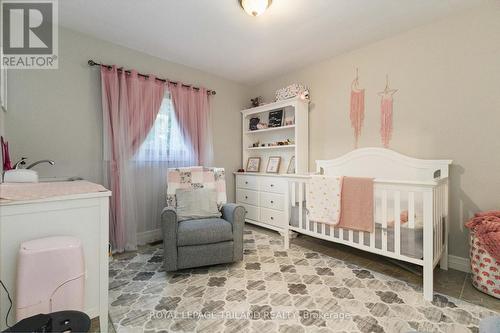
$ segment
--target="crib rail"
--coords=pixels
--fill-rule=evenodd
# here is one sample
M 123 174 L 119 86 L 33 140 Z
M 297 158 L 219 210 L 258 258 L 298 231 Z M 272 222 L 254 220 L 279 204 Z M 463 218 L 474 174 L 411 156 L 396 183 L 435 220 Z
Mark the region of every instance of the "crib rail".
M 340 228 L 327 224 L 310 221 L 307 214 L 303 213 L 307 207 L 306 195 L 309 187 L 309 178 L 298 178 L 289 181 L 286 205 L 288 225 L 289 230 L 315 237 L 340 243 L 366 251 L 420 265 L 425 264 L 435 266 L 447 248 L 447 226 L 446 222 L 448 211 L 448 182 L 447 178 L 435 181 L 421 182 L 396 181 L 376 179 L 374 186 L 374 232 L 370 233 Z M 408 212 L 408 219 L 406 223 L 401 221 L 401 212 Z M 416 239 L 420 239 L 420 243 L 410 241 L 411 235 Z

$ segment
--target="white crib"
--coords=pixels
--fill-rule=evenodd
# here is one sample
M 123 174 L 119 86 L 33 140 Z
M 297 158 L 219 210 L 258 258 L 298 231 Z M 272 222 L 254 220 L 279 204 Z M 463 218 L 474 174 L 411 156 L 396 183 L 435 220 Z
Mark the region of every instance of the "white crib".
M 310 177 L 297 177 L 289 181 L 285 208 L 287 225 L 285 227 L 285 248 L 289 247 L 290 231 L 351 246 L 366 251 L 423 266 L 423 289 L 425 300 L 433 300 L 433 270 L 439 261 L 441 269 L 447 269 L 448 247 L 448 179 L 450 160 L 426 160 L 411 158 L 391 150 L 379 148 L 361 148 L 336 159 L 316 161 L 317 172 L 333 176 L 374 177 L 374 203 L 375 231 L 370 233 L 348 230 L 321 223 L 309 221 L 306 211 L 307 204 L 305 195 Z M 408 212 L 408 222 L 403 225 L 400 220 L 400 213 L 405 210 Z M 394 222 L 388 225 L 388 220 Z

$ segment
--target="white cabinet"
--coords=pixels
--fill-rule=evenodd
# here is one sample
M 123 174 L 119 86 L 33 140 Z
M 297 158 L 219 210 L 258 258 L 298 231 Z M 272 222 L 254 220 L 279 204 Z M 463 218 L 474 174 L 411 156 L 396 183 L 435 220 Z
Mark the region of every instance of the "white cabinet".
M 83 245 L 86 271 L 85 290 L 85 312 L 92 318 L 99 316 L 101 332 L 107 332 L 108 318 L 108 263 L 109 197 L 112 192 L 99 192 L 47 198 L 39 200 L 0 202 L 0 278 L 8 288 L 14 304 L 7 322 L 14 323 L 15 300 L 17 255 L 22 242 L 34 239 L 55 236 L 72 236 L 81 240 Z M 5 329 L 5 317 L 9 307 L 8 299 L 4 292 L 0 292 L 0 330 Z
M 289 218 L 289 212 L 286 211 L 286 196 L 288 181 L 293 178 L 304 177 L 304 175 L 279 175 L 256 173 L 235 173 L 236 179 L 236 202 L 244 207 L 246 211 L 246 222 L 254 224 L 280 232 L 282 231 Z

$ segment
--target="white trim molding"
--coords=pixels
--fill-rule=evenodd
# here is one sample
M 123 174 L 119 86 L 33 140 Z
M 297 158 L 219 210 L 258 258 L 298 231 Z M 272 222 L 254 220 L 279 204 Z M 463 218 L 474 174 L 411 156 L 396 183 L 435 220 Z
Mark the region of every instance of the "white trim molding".
M 448 258 L 448 266 L 453 269 L 469 273 L 471 272 L 470 259 L 451 255 L 449 255 Z

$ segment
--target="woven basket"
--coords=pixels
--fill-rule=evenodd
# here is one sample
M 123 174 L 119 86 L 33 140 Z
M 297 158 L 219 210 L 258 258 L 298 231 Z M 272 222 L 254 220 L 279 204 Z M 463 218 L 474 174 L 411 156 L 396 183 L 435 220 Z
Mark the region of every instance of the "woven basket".
M 498 299 L 500 299 L 500 263 L 487 252 L 483 247 L 479 239 L 475 235 L 474 233 L 471 233 L 470 240 L 470 255 L 471 265 L 472 283 L 477 289 Z

